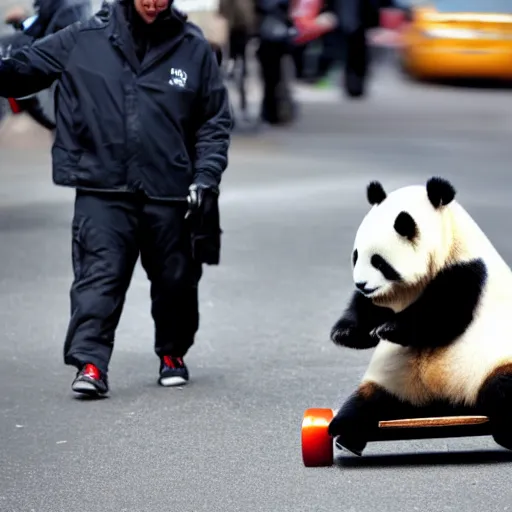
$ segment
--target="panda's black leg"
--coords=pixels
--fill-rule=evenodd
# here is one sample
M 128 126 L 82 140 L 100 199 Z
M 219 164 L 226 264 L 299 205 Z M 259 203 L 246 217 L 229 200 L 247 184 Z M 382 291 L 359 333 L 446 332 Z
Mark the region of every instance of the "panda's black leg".
M 484 414 L 488 416 L 492 425 L 493 437 L 497 444 L 507 449 L 512 450 L 512 363 L 501 367 L 494 371 L 492 375 L 485 382 L 479 394 L 477 405 L 479 410 Z
M 362 384 L 346 401 L 339 410 L 329 426 L 329 434 L 336 438 L 336 442 L 348 451 L 361 456 L 373 431 L 377 429 L 379 421 L 410 417 L 413 407 L 401 401 L 376 384 L 368 382 Z

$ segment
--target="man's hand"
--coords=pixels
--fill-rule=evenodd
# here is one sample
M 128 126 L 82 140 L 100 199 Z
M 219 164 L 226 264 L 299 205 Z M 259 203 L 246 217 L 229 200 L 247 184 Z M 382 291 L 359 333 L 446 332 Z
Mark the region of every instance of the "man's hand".
M 221 234 L 219 208 L 218 202 L 219 194 L 218 188 L 195 183 L 189 189 L 189 195 L 187 199 L 189 206 L 185 217 L 188 223 L 191 235 L 192 255 L 197 262 L 213 265 L 218 265 L 220 260 Z
M 200 201 L 201 203 L 202 201 L 202 192 L 200 188 L 198 188 L 196 184 L 194 184 L 189 187 L 189 194 L 187 197 L 187 201 L 189 205 L 189 209 L 191 210 L 195 210 L 199 208 Z
M 201 185 L 202 184 L 192 184 L 189 188 L 189 194 L 187 198 L 187 201 L 189 205 L 189 213 L 196 211 L 200 211 L 203 205 L 204 200 L 205 196 L 210 194 L 213 195 L 218 196 L 218 191 L 217 189 Z
M 25 9 L 19 6 L 16 6 L 8 10 L 4 20 L 6 24 L 11 25 L 19 26 L 24 20 L 28 18 L 29 14 Z

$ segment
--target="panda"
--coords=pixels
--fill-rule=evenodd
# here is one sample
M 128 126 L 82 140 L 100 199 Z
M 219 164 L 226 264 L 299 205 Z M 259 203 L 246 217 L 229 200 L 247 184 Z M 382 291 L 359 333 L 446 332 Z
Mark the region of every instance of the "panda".
M 510 320 L 512 313 L 512 271 L 474 220 L 455 199 L 456 192 L 450 181 L 434 176 L 425 185 L 404 187 L 387 194 L 379 181 L 373 181 L 367 187 L 367 199 L 371 206 L 357 231 L 351 258 L 355 288 L 347 308 L 331 330 L 331 339 L 336 345 L 357 349 L 375 348 L 367 369 L 357 389 L 341 406 L 329 426 L 329 434 L 336 439 L 338 445 L 357 455 L 361 455 L 373 430 L 378 428 L 378 421 L 406 418 L 463 414 L 478 414 L 490 417 L 495 442 L 512 450 L 512 332 Z

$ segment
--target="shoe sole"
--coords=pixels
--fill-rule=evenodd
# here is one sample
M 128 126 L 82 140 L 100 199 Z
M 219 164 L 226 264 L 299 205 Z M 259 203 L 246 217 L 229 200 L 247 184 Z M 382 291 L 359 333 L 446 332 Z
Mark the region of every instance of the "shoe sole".
M 159 384 L 164 387 L 173 387 L 186 385 L 189 382 L 182 377 L 174 376 L 172 377 L 160 378 L 159 380 Z
M 99 391 L 92 383 L 84 382 L 79 382 L 72 385 L 72 389 L 74 392 L 84 394 L 90 396 L 99 396 L 104 395 L 108 392 Z

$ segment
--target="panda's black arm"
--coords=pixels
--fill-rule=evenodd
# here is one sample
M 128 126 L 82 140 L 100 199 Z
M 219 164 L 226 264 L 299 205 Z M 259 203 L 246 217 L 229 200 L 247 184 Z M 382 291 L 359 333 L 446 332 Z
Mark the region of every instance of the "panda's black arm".
M 383 324 L 391 319 L 393 315 L 392 310 L 375 306 L 370 299 L 367 298 L 359 292 L 355 291 L 352 296 L 348 306 L 339 320 L 336 322 L 331 331 L 331 340 L 338 345 L 358 349 L 367 349 L 375 347 L 380 340 L 371 337 L 370 332 L 375 328 Z
M 448 345 L 462 334 L 473 320 L 475 310 L 479 303 L 487 276 L 487 270 L 485 264 L 480 258 L 466 263 L 455 264 L 441 271 L 427 287 L 421 297 L 405 310 L 395 315 L 394 319 L 377 330 L 377 336 L 401 345 L 419 348 L 434 348 Z

